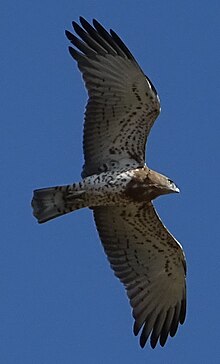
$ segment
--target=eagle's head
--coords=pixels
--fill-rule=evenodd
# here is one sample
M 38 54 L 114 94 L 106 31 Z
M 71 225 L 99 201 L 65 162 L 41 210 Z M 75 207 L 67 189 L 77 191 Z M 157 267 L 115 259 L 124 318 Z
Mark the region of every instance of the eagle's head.
M 129 183 L 127 184 L 125 192 L 128 197 L 133 200 L 139 202 L 146 201 L 150 201 L 156 198 L 161 195 L 172 193 L 177 193 L 181 191 L 179 189 L 172 180 L 165 176 L 157 172 L 150 169 L 146 166 L 143 167 L 133 170 L 133 175 Z
M 172 193 L 179 193 L 180 191 L 176 184 L 169 178 L 155 171 L 149 169 L 147 176 L 148 184 L 149 189 L 153 189 L 151 190 L 154 191 L 155 197 L 153 198 L 155 198 L 160 195 Z

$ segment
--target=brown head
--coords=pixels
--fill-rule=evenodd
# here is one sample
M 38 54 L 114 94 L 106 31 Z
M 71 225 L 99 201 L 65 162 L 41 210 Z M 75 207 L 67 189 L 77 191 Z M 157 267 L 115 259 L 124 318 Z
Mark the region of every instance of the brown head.
M 179 188 L 175 184 L 174 182 L 167 177 L 157 172 L 152 170 L 145 166 L 145 167 L 134 170 L 134 174 L 132 180 L 128 184 L 125 192 L 127 196 L 133 200 L 140 202 L 146 201 L 150 201 L 161 195 L 172 193 L 176 193 L 180 192 Z
M 164 194 L 175 193 L 179 193 L 180 191 L 179 189 L 172 180 L 165 176 L 155 171 L 149 169 L 147 175 L 147 179 L 149 191 L 151 188 L 153 193 L 155 197 L 152 198 L 152 199 Z

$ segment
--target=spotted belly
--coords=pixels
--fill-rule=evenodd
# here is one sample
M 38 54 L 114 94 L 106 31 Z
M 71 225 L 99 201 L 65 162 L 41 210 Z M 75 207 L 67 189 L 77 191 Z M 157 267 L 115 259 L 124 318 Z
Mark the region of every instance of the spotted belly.
M 85 189 L 87 201 L 88 205 L 92 206 L 103 205 L 117 205 L 134 202 L 139 202 L 150 201 L 152 194 L 151 188 L 148 186 L 146 169 L 144 169 L 140 179 L 139 173 L 140 169 L 134 169 L 134 170 L 118 172 L 114 171 L 104 172 L 98 175 L 94 175 L 87 177 L 80 183 L 82 188 Z

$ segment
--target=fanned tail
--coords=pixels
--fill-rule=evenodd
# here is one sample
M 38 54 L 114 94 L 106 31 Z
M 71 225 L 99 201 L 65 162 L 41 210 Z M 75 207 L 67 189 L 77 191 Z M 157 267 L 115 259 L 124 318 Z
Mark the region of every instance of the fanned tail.
M 76 190 L 75 185 L 68 185 L 64 186 L 52 187 L 40 189 L 35 190 L 32 201 L 33 214 L 37 219 L 39 223 L 43 223 L 60 216 L 81 208 L 86 207 L 86 204 L 84 200 L 85 190 Z

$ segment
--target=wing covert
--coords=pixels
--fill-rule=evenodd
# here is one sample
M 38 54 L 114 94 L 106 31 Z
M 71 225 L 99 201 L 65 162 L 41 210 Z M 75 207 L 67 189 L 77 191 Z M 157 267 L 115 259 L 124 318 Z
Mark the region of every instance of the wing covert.
M 79 38 L 66 30 L 66 36 L 76 48 L 69 48 L 71 54 L 76 61 L 83 76 L 89 97 L 85 112 L 84 139 L 83 143 L 85 162 L 83 173 L 83 177 L 106 170 L 143 166 L 145 162 L 145 147 L 147 137 L 154 122 L 160 111 L 159 99 L 152 84 L 142 71 L 129 50 L 115 32 L 111 30 L 109 34 L 95 19 L 92 27 L 84 18 L 80 17 L 81 26 L 73 22 L 74 29 Z
M 185 282 L 186 266 L 184 254 L 180 245 L 163 225 L 151 203 L 147 205 L 141 203 L 122 207 L 104 207 L 94 208 L 94 216 L 98 232 L 111 266 L 117 276 L 125 286 L 133 310 L 134 324 L 134 334 L 137 336 L 141 329 L 140 342 L 141 347 L 144 347 L 149 336 L 151 345 L 154 349 L 159 339 L 161 346 L 164 346 L 168 336 L 174 336 L 177 330 L 179 323 L 183 324 L 186 312 L 186 287 Z

